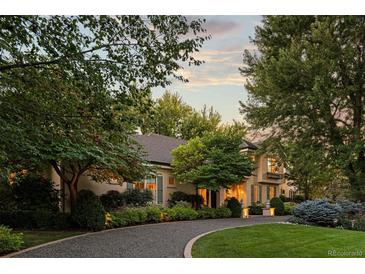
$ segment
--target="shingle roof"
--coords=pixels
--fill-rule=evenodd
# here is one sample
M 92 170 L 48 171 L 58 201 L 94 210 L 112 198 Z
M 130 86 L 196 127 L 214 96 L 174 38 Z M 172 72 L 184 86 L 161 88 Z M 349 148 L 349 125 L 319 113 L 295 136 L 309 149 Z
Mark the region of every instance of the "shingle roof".
M 146 160 L 153 163 L 167 164 L 170 165 L 172 160 L 172 156 L 171 154 L 172 150 L 182 144 L 183 144 L 187 141 L 179 139 L 162 135 L 154 134 L 149 134 L 147 135 L 134 135 L 135 139 L 138 143 L 144 147 L 146 154 L 147 152 Z
M 244 140 L 242 144 L 240 146 L 241 149 L 247 149 L 245 148 L 255 150 L 259 148 L 254 144 L 246 140 Z

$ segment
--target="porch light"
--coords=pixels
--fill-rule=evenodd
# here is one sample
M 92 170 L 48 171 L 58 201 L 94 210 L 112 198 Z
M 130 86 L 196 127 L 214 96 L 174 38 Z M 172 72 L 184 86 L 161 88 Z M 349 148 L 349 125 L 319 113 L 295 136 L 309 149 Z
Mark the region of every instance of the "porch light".
M 242 213 L 242 218 L 249 218 L 249 208 L 243 208 Z

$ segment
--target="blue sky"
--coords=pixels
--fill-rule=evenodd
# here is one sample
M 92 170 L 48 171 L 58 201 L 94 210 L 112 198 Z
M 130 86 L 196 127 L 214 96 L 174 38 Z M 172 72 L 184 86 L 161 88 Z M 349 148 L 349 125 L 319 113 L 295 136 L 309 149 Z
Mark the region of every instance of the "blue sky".
M 205 42 L 203 47 L 199 53 L 195 54 L 197 58 L 205 61 L 205 63 L 197 67 L 185 67 L 181 74 L 189 79 L 189 83 L 183 83 L 176 81 L 166 89 L 172 92 L 177 92 L 182 96 L 183 100 L 196 109 L 201 109 L 203 105 L 212 106 L 221 113 L 223 122 L 229 122 L 234 119 L 238 120 L 242 119 L 239 113 L 239 100 L 244 100 L 248 97 L 244 85 L 245 80 L 240 74 L 238 69 L 242 64 L 242 54 L 245 49 L 254 50 L 253 45 L 249 41 L 249 36 L 254 37 L 254 27 L 261 23 L 261 16 L 202 16 L 207 19 L 206 26 L 207 33 L 212 35 L 211 39 Z M 162 95 L 165 89 L 157 88 L 153 90 L 153 97 L 157 98 Z

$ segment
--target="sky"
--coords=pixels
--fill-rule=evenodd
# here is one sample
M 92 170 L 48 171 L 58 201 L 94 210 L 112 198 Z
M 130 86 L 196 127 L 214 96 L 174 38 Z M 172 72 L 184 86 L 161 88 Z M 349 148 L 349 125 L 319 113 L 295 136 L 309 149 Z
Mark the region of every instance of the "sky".
M 203 105 L 212 106 L 222 115 L 222 122 L 231 122 L 233 119 L 238 120 L 242 120 L 239 110 L 239 100 L 243 101 L 247 99 L 247 92 L 244 87 L 245 80 L 238 70 L 242 65 L 242 55 L 245 49 L 251 50 L 255 50 L 254 46 L 250 43 L 250 37 L 254 37 L 255 26 L 259 25 L 261 20 L 261 16 L 202 16 L 207 20 L 204 26 L 207 30 L 207 34 L 211 34 L 211 39 L 205 42 L 200 52 L 194 54 L 198 59 L 206 61 L 203 65 L 193 67 L 185 66 L 181 73 L 184 76 L 189 80 L 189 83 L 183 83 L 175 79 L 172 84 L 164 89 L 156 87 L 153 91 L 153 98 L 158 98 L 167 90 L 178 93 L 182 96 L 183 100 L 197 110 L 202 109 Z

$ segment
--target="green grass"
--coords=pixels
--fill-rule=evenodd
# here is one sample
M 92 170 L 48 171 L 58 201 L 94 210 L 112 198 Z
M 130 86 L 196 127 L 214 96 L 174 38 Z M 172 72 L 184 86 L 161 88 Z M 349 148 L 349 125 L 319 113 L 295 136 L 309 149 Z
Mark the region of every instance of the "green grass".
M 21 249 L 23 249 L 38 245 L 57 240 L 73 236 L 79 235 L 84 233 L 86 232 L 78 231 L 41 231 L 33 230 L 35 231 L 23 230 L 17 230 L 14 232 L 19 232 L 23 233 L 23 236 L 24 244 Z
M 229 229 L 209 234 L 201 238 L 193 245 L 192 252 L 192 257 L 205 258 L 301 258 L 360 257 L 365 257 L 365 232 L 354 231 L 331 228 L 315 227 L 299 225 L 281 224 L 265 224 L 261 225 Z M 328 252 L 335 249 L 337 256 L 331 256 Z M 344 252 L 352 252 L 352 254 L 338 254 Z

